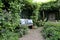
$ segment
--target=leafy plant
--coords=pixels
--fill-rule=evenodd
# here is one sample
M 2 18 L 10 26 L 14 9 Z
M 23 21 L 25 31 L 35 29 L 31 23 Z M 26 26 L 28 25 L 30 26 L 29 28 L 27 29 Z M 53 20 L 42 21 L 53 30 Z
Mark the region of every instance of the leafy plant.
M 19 37 L 21 37 L 28 33 L 28 26 L 23 25 L 25 26 L 20 25 L 22 26 L 15 28 L 15 32 L 19 34 Z
M 0 38 L 0 40 L 18 40 L 18 38 L 19 38 L 17 33 L 12 32 L 8 30 L 5 30 L 5 32 L 1 33 Z
M 25 28 L 21 26 L 20 26 L 20 13 L 21 13 L 21 11 L 22 10 L 21 7 L 22 7 L 21 1 L 22 2 L 21 0 L 0 0 L 0 40 L 18 40 L 19 35 L 21 37 L 21 35 L 23 35 L 26 34 L 26 31 L 27 31 L 27 27 Z M 18 32 L 16 32 L 17 31 L 16 28 L 18 28 Z M 19 27 L 19 28 L 18 27 Z M 16 30 L 16 31 L 15 30 Z
M 45 23 L 43 31 L 43 34 L 46 39 L 47 40 L 60 40 L 60 23 L 56 22 L 58 23 L 50 22 L 46 22 L 48 23 Z

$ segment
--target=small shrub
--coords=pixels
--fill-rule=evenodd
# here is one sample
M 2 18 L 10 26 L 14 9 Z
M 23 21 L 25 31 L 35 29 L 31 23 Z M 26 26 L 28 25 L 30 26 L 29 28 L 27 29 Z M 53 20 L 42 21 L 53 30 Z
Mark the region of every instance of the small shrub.
M 6 30 L 0 33 L 0 40 L 18 40 L 18 34 L 14 32 L 8 31 L 10 30 Z
M 58 22 L 46 22 L 44 26 L 43 33 L 43 34 L 46 39 L 47 40 L 60 40 L 60 23 Z
M 42 19 L 41 21 L 37 21 L 36 24 L 39 28 L 40 27 L 42 26 Z
M 47 20 L 42 21 L 44 20 L 39 20 L 41 21 L 37 21 L 36 24 L 39 28 L 40 27 L 44 25 L 46 21 Z
M 28 33 L 28 27 L 23 25 L 24 26 L 22 26 L 15 28 L 15 32 L 19 34 L 19 37 L 21 37 L 26 34 Z

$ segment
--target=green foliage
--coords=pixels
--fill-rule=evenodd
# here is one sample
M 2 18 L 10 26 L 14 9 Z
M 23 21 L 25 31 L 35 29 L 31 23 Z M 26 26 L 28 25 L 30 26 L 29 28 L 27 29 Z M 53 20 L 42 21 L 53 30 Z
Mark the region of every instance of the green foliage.
M 37 20 L 36 25 L 39 27 L 44 26 L 45 25 L 46 19 L 38 21 Z
M 19 37 L 21 37 L 28 33 L 28 26 L 24 26 L 20 25 L 22 26 L 16 28 L 14 31 L 19 34 Z
M 40 21 L 37 21 L 36 24 L 39 28 L 40 27 L 44 25 L 44 23 L 41 19 Z
M 52 1 L 47 3 L 43 3 L 41 6 L 41 9 L 39 10 L 50 10 L 59 9 L 60 7 L 60 0 L 55 0 L 57 1 Z
M 56 22 L 58 23 L 52 22 L 48 22 L 46 23 L 45 23 L 43 31 L 43 34 L 46 39 L 47 40 L 60 40 L 60 23 Z
M 19 5 L 17 1 L 15 1 L 14 2 L 12 1 L 12 2 L 9 2 L 9 3 L 7 2 L 8 4 L 6 4 L 4 8 L 7 8 L 7 9 L 5 9 L 4 10 L 2 9 L 3 7 L 1 8 L 2 9 L 2 12 L 0 12 L 0 16 L 1 18 L 0 18 L 0 25 L 1 27 L 4 27 L 8 29 L 8 28 L 12 30 L 15 29 L 18 25 L 21 25 L 19 23 L 20 22 L 20 16 L 19 16 L 19 13 L 21 9 L 20 9 L 21 7 L 20 7 L 20 4 Z M 4 1 L 5 3 L 6 1 Z M 2 2 L 2 3 L 4 3 Z M 9 8 L 8 7 L 9 6 Z M 9 4 L 9 5 L 8 4 Z M 8 5 L 8 6 L 7 5 Z M 10 6 L 9 6 L 10 5 Z
M 2 30 L 3 33 L 0 33 L 0 40 L 18 40 L 18 34 L 10 31 L 8 30 L 3 30 L 5 31 Z
M 21 1 L 22 2 L 21 0 L 0 0 L 0 40 L 18 40 L 18 36 L 20 36 L 21 37 L 22 35 L 26 34 L 27 31 L 27 27 L 25 28 L 25 26 L 24 27 L 20 26 L 20 13 L 21 13 L 21 11 L 22 10 L 21 7 L 22 7 Z M 17 33 L 16 31 L 18 31 Z M 18 30 L 17 30 L 18 29 Z
M 35 8 L 32 13 L 32 16 L 31 17 L 34 23 L 35 26 L 37 22 L 39 17 L 39 11 L 40 5 L 35 4 L 35 6 L 34 4 Z

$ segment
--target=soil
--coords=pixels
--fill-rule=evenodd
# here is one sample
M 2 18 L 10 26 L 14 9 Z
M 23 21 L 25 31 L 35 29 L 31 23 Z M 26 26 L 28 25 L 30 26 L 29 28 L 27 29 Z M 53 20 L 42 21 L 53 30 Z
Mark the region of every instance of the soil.
M 44 39 L 41 32 L 43 28 L 44 27 L 41 27 L 37 29 L 30 29 L 28 34 L 18 40 L 44 40 Z

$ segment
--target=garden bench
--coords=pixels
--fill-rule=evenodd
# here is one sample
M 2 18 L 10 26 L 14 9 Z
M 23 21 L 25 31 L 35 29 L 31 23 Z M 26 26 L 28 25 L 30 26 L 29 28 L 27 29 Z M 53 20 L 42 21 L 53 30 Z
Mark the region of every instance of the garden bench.
M 32 29 L 33 27 L 33 23 L 32 19 L 20 19 L 20 24 L 23 25 L 27 26 Z

